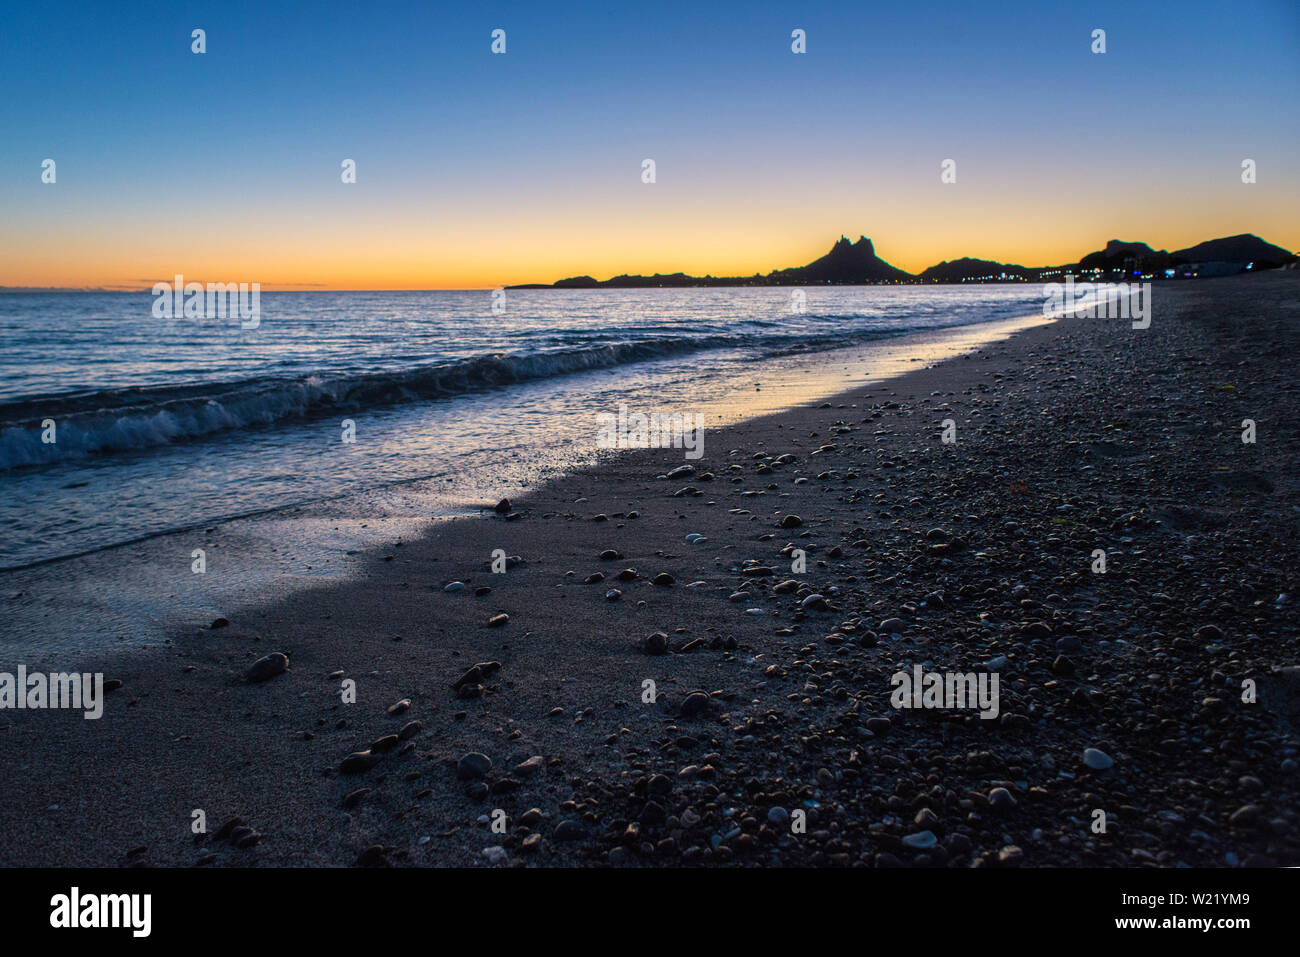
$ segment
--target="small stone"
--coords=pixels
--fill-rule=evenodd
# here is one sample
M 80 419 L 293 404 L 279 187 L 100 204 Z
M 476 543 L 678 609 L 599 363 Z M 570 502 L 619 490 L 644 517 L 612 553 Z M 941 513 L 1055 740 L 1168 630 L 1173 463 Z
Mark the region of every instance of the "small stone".
M 681 707 L 682 716 L 689 717 L 708 712 L 711 702 L 709 695 L 701 691 L 693 691 L 684 698 Z
M 586 831 L 580 823 L 570 820 L 566 820 L 559 823 L 556 827 L 553 834 L 556 841 L 571 841 L 580 840 L 586 837 Z
M 667 653 L 668 649 L 668 637 L 665 633 L 659 632 L 655 632 L 647 637 L 644 644 L 644 652 L 648 655 L 663 655 Z
M 483 778 L 491 770 L 493 763 L 490 758 L 480 752 L 468 752 L 460 758 L 457 765 L 457 775 L 459 779 L 464 780 Z
M 514 773 L 523 777 L 529 777 L 541 772 L 544 768 L 545 761 L 543 757 L 539 755 L 535 755 L 515 766 Z
M 825 598 L 819 594 L 811 594 L 804 598 L 800 604 L 801 610 L 806 612 L 811 611 L 829 611 L 830 607 Z
M 779 827 L 784 827 L 789 823 L 791 815 L 788 810 L 780 806 L 772 806 L 767 813 L 767 819 L 769 823 Z
M 909 847 L 916 849 L 924 849 L 932 847 L 937 843 L 937 839 L 933 832 L 929 830 L 924 830 L 917 833 L 907 835 L 902 838 L 902 843 Z
M 247 670 L 246 677 L 249 682 L 258 683 L 266 681 L 287 671 L 289 662 L 286 655 L 276 652 L 259 659 Z
M 1249 804 L 1241 807 L 1232 814 L 1229 819 L 1230 826 L 1239 827 L 1246 827 L 1254 825 L 1259 817 L 1262 808 L 1258 805 L 1254 804 Z
M 409 698 L 405 698 L 396 702 L 387 709 L 388 714 L 396 716 L 404 713 L 410 708 L 411 702 Z
M 1015 798 L 1006 788 L 1000 787 L 996 787 L 991 790 L 988 795 L 988 799 L 990 804 L 995 810 L 1006 811 L 1013 808 L 1018 804 Z
M 675 578 L 671 575 L 665 572 L 661 572 L 652 578 L 652 584 L 656 586 L 663 587 L 672 586 L 675 582 Z
M 500 627 L 505 625 L 509 620 L 509 614 L 501 613 L 491 617 L 488 622 L 488 627 Z
M 496 505 L 494 509 L 496 513 L 505 515 L 510 513 L 512 510 L 512 505 L 508 498 L 502 498 Z
M 783 529 L 792 529 L 802 526 L 803 521 L 800 516 L 793 514 L 787 514 L 780 520 L 779 527 Z
M 1113 759 L 1103 751 L 1089 747 L 1083 753 L 1083 760 L 1086 766 L 1094 770 L 1105 770 L 1111 768 L 1114 763 Z
M 381 867 L 388 866 L 388 862 L 387 857 L 388 849 L 380 845 L 375 845 L 368 848 L 360 854 L 356 861 L 355 866 L 362 867 Z
M 350 753 L 340 764 L 339 771 L 343 774 L 353 774 L 362 773 L 375 765 L 381 757 L 369 750 Z
M 610 849 L 607 856 L 609 864 L 614 867 L 625 867 L 630 866 L 633 862 L 631 852 L 625 847 L 619 846 Z

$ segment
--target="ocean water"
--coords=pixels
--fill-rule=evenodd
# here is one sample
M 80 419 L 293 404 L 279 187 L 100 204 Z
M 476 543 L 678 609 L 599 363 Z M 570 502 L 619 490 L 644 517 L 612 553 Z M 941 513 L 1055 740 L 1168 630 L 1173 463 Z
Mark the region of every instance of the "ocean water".
M 729 396 L 732 417 L 754 407 L 765 376 L 803 382 L 819 375 L 819 356 L 890 343 L 915 334 L 1039 315 L 1042 299 L 1037 286 L 808 288 L 805 311 L 793 310 L 790 289 L 511 290 L 496 312 L 491 291 L 262 293 L 259 327 L 245 330 L 237 319 L 155 319 L 150 293 L 0 294 L 0 570 L 11 570 L 219 521 L 442 477 L 461 507 L 596 456 L 597 416 L 627 406 L 631 411 L 698 412 Z M 355 426 L 355 442 L 344 442 L 345 419 Z M 46 421 L 53 420 L 55 442 L 44 442 Z

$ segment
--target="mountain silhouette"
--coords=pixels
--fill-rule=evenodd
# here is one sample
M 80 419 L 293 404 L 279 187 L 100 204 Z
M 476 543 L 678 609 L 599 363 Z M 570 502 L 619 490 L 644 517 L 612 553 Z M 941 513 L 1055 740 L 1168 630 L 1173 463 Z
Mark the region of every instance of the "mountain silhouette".
M 776 284 L 866 284 L 895 281 L 906 281 L 915 278 L 909 273 L 895 267 L 877 256 L 871 240 L 862 235 L 855 244 L 843 235 L 827 254 L 805 266 L 775 271 L 767 277 Z
M 506 287 L 513 289 L 554 288 L 647 288 L 713 286 L 777 286 L 989 282 L 1031 282 L 1055 280 L 1068 273 L 1087 273 L 1089 278 L 1130 278 L 1135 275 L 1163 279 L 1166 270 L 1189 264 L 1212 263 L 1219 267 L 1213 274 L 1274 268 L 1297 261 L 1296 255 L 1251 233 L 1206 241 L 1172 253 L 1155 249 L 1145 242 L 1110 240 L 1104 249 L 1085 254 L 1078 262 L 1056 266 L 1030 267 L 968 257 L 939 263 L 915 275 L 895 267 L 878 256 L 871 240 L 862 235 L 855 243 L 842 235 L 827 254 L 803 266 L 789 267 L 747 277 L 695 277 L 684 273 L 616 276 L 603 282 L 585 274 L 564 279 L 551 284 L 523 284 Z

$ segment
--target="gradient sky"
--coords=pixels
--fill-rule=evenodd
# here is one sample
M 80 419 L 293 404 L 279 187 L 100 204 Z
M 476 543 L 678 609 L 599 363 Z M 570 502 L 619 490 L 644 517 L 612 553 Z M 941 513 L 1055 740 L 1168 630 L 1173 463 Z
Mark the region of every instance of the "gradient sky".
M 0 285 L 142 287 L 177 273 L 202 281 L 259 281 L 266 288 L 479 288 L 587 274 L 674 272 L 744 274 L 808 262 L 842 234 L 871 236 L 881 257 L 911 272 L 964 254 L 1033 266 L 1069 262 L 1117 237 L 1170 249 L 1249 231 L 1295 251 L 1300 245 L 1300 8 L 1296 0 L 1219 3 L 907 3 L 565 4 L 255 3 L 6 3 L 0 25 Z M 490 32 L 507 30 L 508 53 L 490 54 Z M 194 27 L 207 30 L 207 54 L 189 52 Z M 808 53 L 791 54 L 790 32 L 807 30 Z M 1090 53 L 1092 29 L 1106 29 L 1108 53 Z M 1257 160 L 1258 183 L 1241 184 L 1242 159 Z M 940 183 L 940 162 L 957 160 L 957 184 Z M 642 184 L 640 163 L 655 158 L 659 182 Z M 344 158 L 357 161 L 357 184 L 339 182 Z M 41 161 L 57 161 L 57 184 L 41 184 Z

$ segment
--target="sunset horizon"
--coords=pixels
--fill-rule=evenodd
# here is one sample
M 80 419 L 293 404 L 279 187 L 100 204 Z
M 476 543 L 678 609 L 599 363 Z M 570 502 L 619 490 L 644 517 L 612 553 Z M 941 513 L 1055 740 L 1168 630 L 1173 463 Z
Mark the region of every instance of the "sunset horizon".
M 503 278 L 478 285 L 395 284 L 391 285 L 344 285 L 320 282 L 288 282 L 259 278 L 257 271 L 233 268 L 226 270 L 179 271 L 189 282 L 229 282 L 231 276 L 250 276 L 266 292 L 425 291 L 480 291 L 531 283 L 547 285 L 557 280 L 587 274 L 599 280 L 622 275 L 685 274 L 698 277 L 750 277 L 801 264 L 824 254 L 836 238 L 862 236 L 872 240 L 879 257 L 913 275 L 939 263 L 969 257 L 1034 268 L 1066 265 L 1076 262 L 1084 254 L 1104 249 L 1109 241 L 1144 242 L 1156 249 L 1172 250 L 1189 247 L 1208 240 L 1245 234 L 1252 235 L 1292 250 L 1300 244 L 1276 243 L 1271 234 L 1262 234 L 1259 230 L 1243 229 L 1238 231 L 1180 237 L 1178 241 L 1166 242 L 1147 233 L 1106 236 L 1059 258 L 985 254 L 984 250 L 961 250 L 926 261 L 913 263 L 890 256 L 889 247 L 871 234 L 853 230 L 838 233 L 819 244 L 792 245 L 788 257 L 762 266 L 735 269 L 687 267 L 663 260 L 658 267 L 611 266 L 603 270 L 575 261 L 566 268 L 564 258 L 549 276 L 538 278 Z M 0 283 L 0 291 L 62 291 L 147 292 L 158 282 L 173 282 L 176 272 L 156 277 L 108 284 L 49 285 L 26 283 Z
M 238 7 L 205 19 L 203 55 L 190 51 L 194 13 L 140 8 L 103 28 L 114 42 L 94 43 L 95 25 L 43 22 L 37 9 L 16 12 L 1 44 L 11 88 L 0 117 L 10 134 L 0 145 L 0 286 L 123 289 L 180 273 L 279 289 L 484 289 L 586 274 L 602 278 L 626 272 L 750 275 L 810 260 L 835 236 L 866 234 L 889 262 L 911 273 L 963 255 L 1034 267 L 1067 262 L 1118 237 L 1169 249 L 1247 232 L 1292 250 L 1300 248 L 1300 130 L 1289 107 L 1300 92 L 1300 17 L 1280 3 L 1258 2 L 1226 22 L 1197 13 L 1213 5 L 1183 4 L 1176 19 L 1161 9 L 1098 4 L 1089 16 L 1011 3 L 1005 16 L 972 14 L 958 3 L 910 13 L 828 9 L 792 20 L 782 4 L 760 5 L 744 24 L 704 13 L 676 19 L 668 7 L 647 18 L 589 10 L 557 24 L 537 12 L 512 11 L 503 55 L 494 55 L 491 13 L 405 11 L 380 24 L 343 15 L 322 17 L 309 29 Z M 1090 31 L 1111 21 L 1104 55 L 1094 51 Z M 886 32 L 924 38 L 925 45 L 881 42 Z M 795 29 L 804 33 L 804 53 L 791 55 Z M 100 70 L 114 74 L 114 87 L 95 86 Z M 423 39 L 394 48 L 398 34 Z

